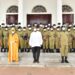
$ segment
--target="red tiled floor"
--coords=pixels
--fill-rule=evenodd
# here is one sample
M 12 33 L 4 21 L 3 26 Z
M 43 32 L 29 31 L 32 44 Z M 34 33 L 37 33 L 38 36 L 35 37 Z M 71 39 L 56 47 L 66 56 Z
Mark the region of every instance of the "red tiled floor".
M 75 75 L 75 68 L 30 68 L 26 67 L 28 68 L 24 67 L 0 67 L 0 75 Z

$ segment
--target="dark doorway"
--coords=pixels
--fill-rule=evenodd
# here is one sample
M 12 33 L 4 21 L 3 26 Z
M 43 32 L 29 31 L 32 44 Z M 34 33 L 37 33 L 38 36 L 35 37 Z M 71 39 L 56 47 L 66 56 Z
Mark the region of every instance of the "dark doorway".
M 46 24 L 50 23 L 51 25 L 52 21 L 52 15 L 50 14 L 28 14 L 27 17 L 27 24 L 31 24 L 32 25 L 36 23 L 38 24 L 42 23 L 40 24 Z
M 63 20 L 63 24 L 68 23 L 69 24 L 73 24 L 74 22 L 74 14 L 63 14 L 62 16 Z
M 6 15 L 6 23 L 9 24 L 17 24 L 18 22 L 18 14 L 14 15 Z

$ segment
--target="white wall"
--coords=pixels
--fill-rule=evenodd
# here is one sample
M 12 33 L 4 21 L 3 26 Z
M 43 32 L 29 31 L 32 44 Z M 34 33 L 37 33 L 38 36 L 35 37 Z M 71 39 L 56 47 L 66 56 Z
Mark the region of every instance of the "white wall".
M 18 1 L 16 0 L 0 0 L 0 25 L 3 21 L 5 24 L 6 18 L 6 12 L 9 7 L 13 5 L 18 5 Z
M 32 10 L 35 6 L 40 5 L 44 6 L 47 10 L 47 12 L 46 15 L 47 13 L 52 14 L 52 24 L 56 23 L 56 19 L 57 13 L 56 15 L 57 11 L 56 13 L 57 8 L 55 7 L 57 7 L 57 3 L 56 0 L 24 0 L 23 5 L 24 13 L 24 17 L 26 21 L 27 14 L 32 14 Z M 26 22 L 25 20 L 24 24 L 26 25 L 27 20 Z

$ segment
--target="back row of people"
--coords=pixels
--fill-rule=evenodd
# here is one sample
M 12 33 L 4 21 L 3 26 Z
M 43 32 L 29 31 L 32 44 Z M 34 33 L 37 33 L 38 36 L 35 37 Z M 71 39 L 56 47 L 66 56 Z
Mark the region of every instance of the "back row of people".
M 69 35 L 69 51 L 72 51 L 70 52 L 75 51 L 75 33 L 74 35 L 75 31 L 75 26 L 69 25 L 68 27 L 64 26 L 60 27 L 60 25 L 56 27 L 55 23 L 53 26 L 47 25 L 45 25 L 45 26 L 41 24 L 42 25 L 37 26 L 39 25 L 36 24 L 33 26 L 28 25 L 28 27 L 23 27 L 23 28 L 20 26 L 17 27 L 13 26 L 15 27 L 19 37 L 19 42 L 20 40 L 19 44 L 19 48 L 21 52 L 25 51 L 29 52 L 30 51 L 30 47 L 28 42 L 29 42 L 30 35 L 34 28 L 38 28 L 36 29 L 41 32 L 43 37 L 43 42 L 44 40 L 42 47 L 40 48 L 44 49 L 41 51 L 46 52 L 59 52 L 60 44 L 60 32 L 64 31 L 61 29 L 64 28 L 67 33 L 68 31 Z M 8 39 L 8 36 L 10 32 L 11 27 L 6 27 L 8 26 L 4 27 L 0 27 L 0 45 L 1 51 L 7 51 L 8 49 L 8 43 L 7 45 L 8 41 L 7 43 Z

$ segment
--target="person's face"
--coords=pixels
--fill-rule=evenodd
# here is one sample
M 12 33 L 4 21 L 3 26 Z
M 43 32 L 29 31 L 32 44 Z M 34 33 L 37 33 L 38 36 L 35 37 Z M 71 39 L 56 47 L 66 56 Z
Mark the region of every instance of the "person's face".
M 48 26 L 47 30 L 51 29 L 49 28 Z
M 69 25 L 69 27 L 72 27 L 72 25 Z
M 8 28 L 5 28 L 5 30 L 8 30 Z
M 67 29 L 64 27 L 61 29 L 64 31 Z
M 30 26 L 29 24 L 28 27 Z
M 51 28 L 51 31 L 53 31 L 53 28 Z
M 46 29 L 43 30 L 46 31 Z
M 40 27 L 43 27 L 43 25 L 40 25 Z
M 57 28 L 57 31 L 60 31 L 60 28 Z
M 75 30 L 75 27 L 72 28 Z
M 53 28 L 56 28 L 56 26 L 53 26 Z
M 34 24 L 35 28 L 37 25 L 38 24 Z
M 13 35 L 15 32 L 15 28 L 12 28 L 11 31 Z
M 47 25 L 50 26 L 50 24 Z
M 38 31 L 41 29 L 37 28 Z
M 18 29 L 18 31 L 21 31 L 21 29 Z
M 68 31 L 71 31 L 71 29 L 68 29 Z
M 29 28 L 30 31 L 32 28 Z
M 47 24 L 45 27 L 47 28 Z
M 38 29 L 34 28 L 34 32 L 38 31 L 36 30 Z
M 24 32 L 26 29 L 23 29 Z

